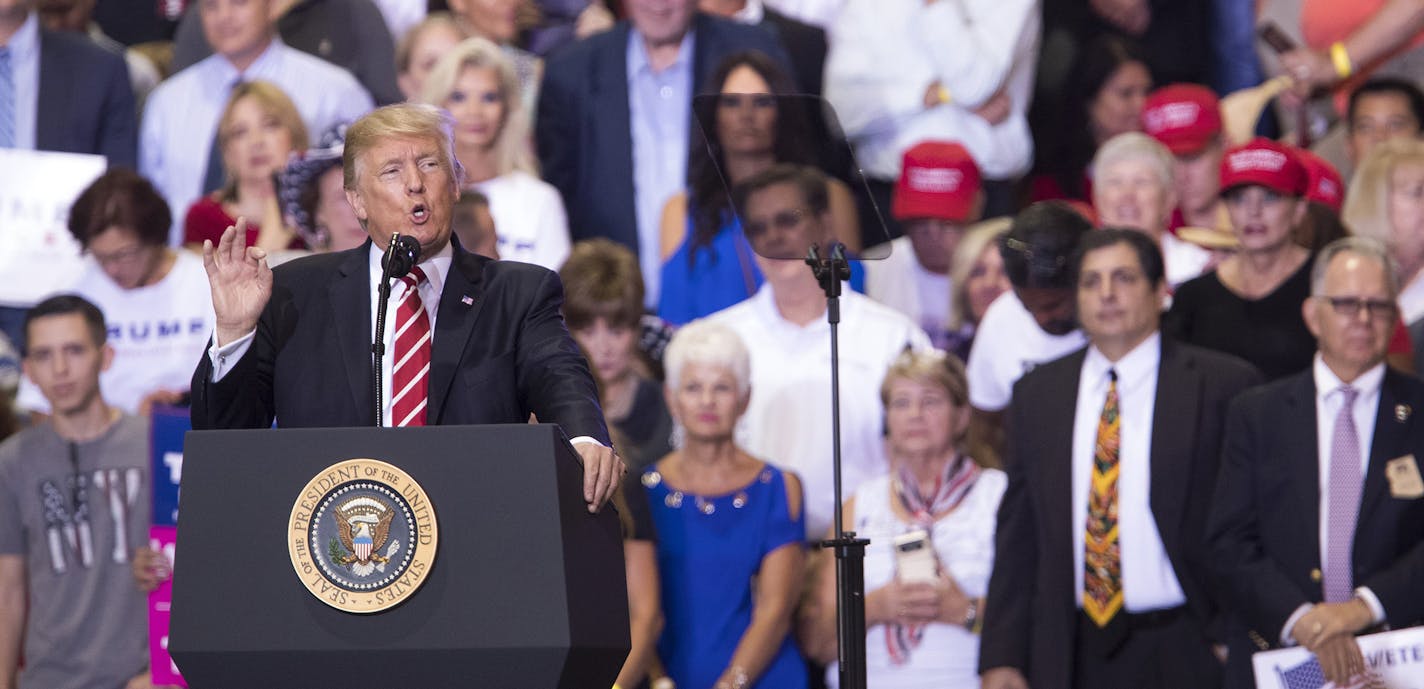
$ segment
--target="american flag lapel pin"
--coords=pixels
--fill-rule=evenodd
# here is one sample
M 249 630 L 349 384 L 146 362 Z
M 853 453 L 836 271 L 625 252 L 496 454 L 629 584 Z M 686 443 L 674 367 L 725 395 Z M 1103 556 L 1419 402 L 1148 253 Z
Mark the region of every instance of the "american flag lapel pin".
M 473 304 L 473 297 L 468 295 L 464 295 L 461 299 L 462 304 L 469 306 Z

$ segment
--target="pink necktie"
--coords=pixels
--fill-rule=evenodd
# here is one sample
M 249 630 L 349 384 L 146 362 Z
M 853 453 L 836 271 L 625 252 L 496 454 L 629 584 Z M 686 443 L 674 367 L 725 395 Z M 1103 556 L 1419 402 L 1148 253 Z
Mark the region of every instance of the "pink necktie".
M 1347 385 L 1339 389 L 1344 400 L 1335 421 L 1330 457 L 1326 551 L 1323 577 L 1325 602 L 1348 601 L 1353 595 L 1352 558 L 1353 540 L 1361 496 L 1361 451 L 1353 415 L 1353 407 L 1359 391 Z

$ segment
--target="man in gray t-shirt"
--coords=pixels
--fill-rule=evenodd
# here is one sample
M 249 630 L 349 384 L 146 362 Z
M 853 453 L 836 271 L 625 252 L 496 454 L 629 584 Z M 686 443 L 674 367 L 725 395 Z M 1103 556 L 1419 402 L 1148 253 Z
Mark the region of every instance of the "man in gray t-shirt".
M 0 689 L 11 687 L 18 662 L 22 632 L 25 665 L 18 678 L 19 689 L 119 689 L 147 670 L 147 628 L 145 599 L 129 570 L 133 550 L 146 543 L 150 508 L 148 424 L 141 418 L 126 416 L 102 400 L 98 378 L 113 356 L 105 341 L 104 318 L 97 308 L 77 296 L 60 296 L 43 301 L 27 315 L 23 371 L 36 382 L 52 407 L 53 417 L 0 443 Z

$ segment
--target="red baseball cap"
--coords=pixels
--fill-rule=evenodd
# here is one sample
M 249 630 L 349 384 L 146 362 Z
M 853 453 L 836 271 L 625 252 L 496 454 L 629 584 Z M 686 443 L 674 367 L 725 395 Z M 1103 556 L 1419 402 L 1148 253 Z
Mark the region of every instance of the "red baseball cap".
M 959 222 L 972 221 L 977 197 L 981 187 L 981 174 L 970 153 L 957 142 L 927 141 L 915 145 L 904 153 L 901 173 L 896 185 L 892 201 L 892 216 L 897 220 L 933 218 Z
M 1345 192 L 1345 183 L 1339 171 L 1327 160 L 1306 149 L 1298 149 L 1294 152 L 1307 173 L 1308 183 L 1305 196 L 1308 200 L 1323 204 L 1337 214 L 1341 213 Z
M 1307 174 L 1292 148 L 1268 139 L 1258 137 L 1243 145 L 1229 149 L 1224 155 L 1220 168 L 1220 192 L 1225 192 L 1235 187 L 1249 185 L 1258 185 L 1286 195 L 1298 197 L 1305 195 L 1307 184 Z
M 1180 83 L 1162 87 L 1151 93 L 1144 102 L 1142 117 L 1143 131 L 1163 144 L 1175 155 L 1190 155 L 1201 151 L 1221 134 L 1223 128 L 1218 97 L 1211 90 L 1198 84 Z

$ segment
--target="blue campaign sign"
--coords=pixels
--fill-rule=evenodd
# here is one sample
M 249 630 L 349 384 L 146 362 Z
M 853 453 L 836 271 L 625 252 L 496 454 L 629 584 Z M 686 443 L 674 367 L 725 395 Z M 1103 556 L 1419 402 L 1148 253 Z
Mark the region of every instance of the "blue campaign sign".
M 191 428 L 189 409 L 181 407 L 155 406 L 151 413 L 151 431 L 153 494 L 153 525 L 158 526 L 176 526 L 178 515 L 179 487 L 181 476 L 183 444 L 184 436 Z

